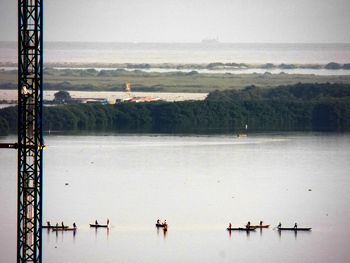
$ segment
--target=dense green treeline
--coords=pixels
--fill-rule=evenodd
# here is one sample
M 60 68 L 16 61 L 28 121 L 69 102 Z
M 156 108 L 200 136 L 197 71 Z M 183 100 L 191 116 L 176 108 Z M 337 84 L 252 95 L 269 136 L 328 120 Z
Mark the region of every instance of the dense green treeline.
M 100 131 L 174 133 L 202 133 L 243 132 L 246 123 L 251 131 L 350 131 L 350 85 L 342 84 L 298 84 L 290 86 L 283 86 L 271 89 L 263 89 L 251 86 L 239 91 L 215 91 L 209 94 L 206 100 L 200 101 L 141 103 L 122 103 L 114 105 L 89 105 L 83 104 L 46 107 L 44 113 L 44 130 L 83 131 Z M 6 134 L 16 131 L 16 107 L 0 109 L 0 134 Z

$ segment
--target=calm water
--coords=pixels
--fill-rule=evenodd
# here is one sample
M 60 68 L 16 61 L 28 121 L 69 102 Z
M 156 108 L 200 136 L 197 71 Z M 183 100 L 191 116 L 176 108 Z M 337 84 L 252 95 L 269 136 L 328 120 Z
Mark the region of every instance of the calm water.
M 350 175 L 350 135 L 290 134 L 280 135 L 254 135 L 243 138 L 231 136 L 111 136 L 47 136 L 44 167 L 44 219 L 53 222 L 77 223 L 79 228 L 75 236 L 71 233 L 57 234 L 44 232 L 44 262 L 136 262 L 330 262 L 350 262 L 350 253 L 348 246 L 350 239 Z M 0 175 L 0 248 L 1 262 L 14 262 L 16 242 L 16 152 L 12 150 L 1 150 L 0 155 L 1 170 Z M 311 233 L 279 233 L 271 229 L 249 233 L 228 233 L 225 229 L 230 221 L 234 225 L 243 225 L 249 220 L 256 224 L 261 220 L 275 227 L 280 220 L 285 227 L 297 222 L 302 226 L 314 227 Z M 97 231 L 88 228 L 88 224 L 96 219 L 103 223 L 108 217 L 113 225 L 109 230 L 101 229 Z M 154 225 L 156 218 L 167 219 L 170 226 L 166 236 L 156 230 Z M 16 137 L 2 137 L 0 141 L 13 142 Z
M 49 42 L 44 44 L 45 62 L 57 62 L 64 63 L 68 62 L 87 63 L 198 63 L 225 62 L 248 63 L 276 63 L 325 64 L 330 62 L 345 63 L 350 63 L 350 44 L 247 44 L 220 43 L 207 45 L 199 43 L 89 43 Z M 0 62 L 17 62 L 17 46 L 15 42 L 0 42 Z

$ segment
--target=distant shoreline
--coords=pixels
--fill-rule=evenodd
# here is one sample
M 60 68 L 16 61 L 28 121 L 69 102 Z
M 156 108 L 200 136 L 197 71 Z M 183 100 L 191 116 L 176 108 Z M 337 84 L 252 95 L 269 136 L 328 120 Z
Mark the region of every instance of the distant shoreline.
M 45 63 L 45 69 L 66 70 L 82 70 L 111 71 L 115 70 L 136 71 L 148 73 L 165 73 L 178 72 L 189 73 L 212 74 L 232 74 L 236 75 L 241 74 L 300 74 L 325 76 L 350 75 L 350 63 L 341 64 L 332 62 L 325 64 L 288 64 L 284 63 L 280 64 L 267 63 L 263 64 L 233 63 L 223 63 L 219 62 L 211 63 L 74 63 L 76 62 L 58 63 Z M 0 71 L 17 71 L 17 63 L 9 62 L 6 63 L 0 62 Z
M 350 75 L 350 60 L 349 63 L 342 63 L 330 62 L 325 64 L 317 63 L 301 64 L 303 63 L 238 63 L 234 62 L 230 63 L 217 62 L 207 63 L 113 63 L 91 62 L 48 62 L 43 65 L 47 68 L 80 69 L 87 69 L 91 68 L 100 69 L 131 69 L 135 70 L 156 69 L 181 69 L 194 70 L 198 69 L 219 70 L 225 70 L 260 69 L 282 69 L 316 69 L 339 70 L 339 69 L 348 70 Z M 17 63 L 11 62 L 0 62 L 0 68 L 17 68 Z
M 185 45 L 207 45 L 205 39 L 195 42 L 116 42 L 82 41 L 44 41 L 44 45 L 51 47 L 55 45 L 84 45 L 88 46 L 95 45 L 109 46 L 132 45 Z M 208 44 L 215 45 L 225 45 L 240 46 L 244 45 L 249 46 L 259 46 L 263 45 L 274 46 L 350 46 L 350 42 L 288 42 L 228 42 L 217 40 Z M 6 40 L 8 41 L 0 41 L 0 47 L 4 46 L 8 47 L 12 47 L 17 46 L 17 41 Z

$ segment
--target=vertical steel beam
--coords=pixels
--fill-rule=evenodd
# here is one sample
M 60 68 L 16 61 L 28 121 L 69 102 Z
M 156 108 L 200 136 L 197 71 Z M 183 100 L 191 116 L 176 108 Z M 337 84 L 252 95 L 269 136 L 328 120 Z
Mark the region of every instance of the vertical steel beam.
M 38 262 L 42 262 L 42 234 L 41 230 L 42 222 L 42 162 L 43 154 L 42 150 L 43 146 L 42 123 L 42 97 L 43 89 L 42 84 L 43 62 L 43 39 L 42 35 L 43 27 L 42 15 L 43 11 L 42 0 L 18 0 L 18 212 L 17 247 L 17 263 Z

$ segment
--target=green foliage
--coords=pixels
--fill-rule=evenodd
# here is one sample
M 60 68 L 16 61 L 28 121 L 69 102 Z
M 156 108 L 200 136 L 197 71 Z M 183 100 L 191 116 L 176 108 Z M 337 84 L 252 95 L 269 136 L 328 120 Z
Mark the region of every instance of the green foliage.
M 0 118 L 0 136 L 5 135 L 7 135 L 9 132 L 9 126 L 7 120 L 1 117 Z
M 57 103 L 64 103 L 70 101 L 72 99 L 69 93 L 70 92 L 65 91 L 61 91 L 63 90 L 56 92 L 54 95 L 54 101 Z
M 17 131 L 17 107 L 12 106 L 14 107 L 9 107 L 1 109 L 0 110 L 0 117 L 2 120 L 0 123 L 0 130 L 4 133 L 2 134 L 12 133 L 16 133 Z
M 52 107 L 44 107 L 44 130 L 57 130 L 72 131 L 76 130 L 93 131 L 104 130 L 125 132 L 176 133 L 215 133 L 231 131 L 240 132 L 244 130 L 247 123 L 250 131 L 350 131 L 350 85 L 340 84 L 298 84 L 290 86 L 282 86 L 271 89 L 262 89 L 254 86 L 250 86 L 240 91 L 215 91 L 209 94 L 206 100 L 198 101 L 143 103 L 122 103 L 114 105 L 91 105 L 85 104 L 63 105 Z M 17 111 L 15 107 L 0 109 L 0 129 L 1 133 L 15 132 L 17 123 L 16 119 Z

